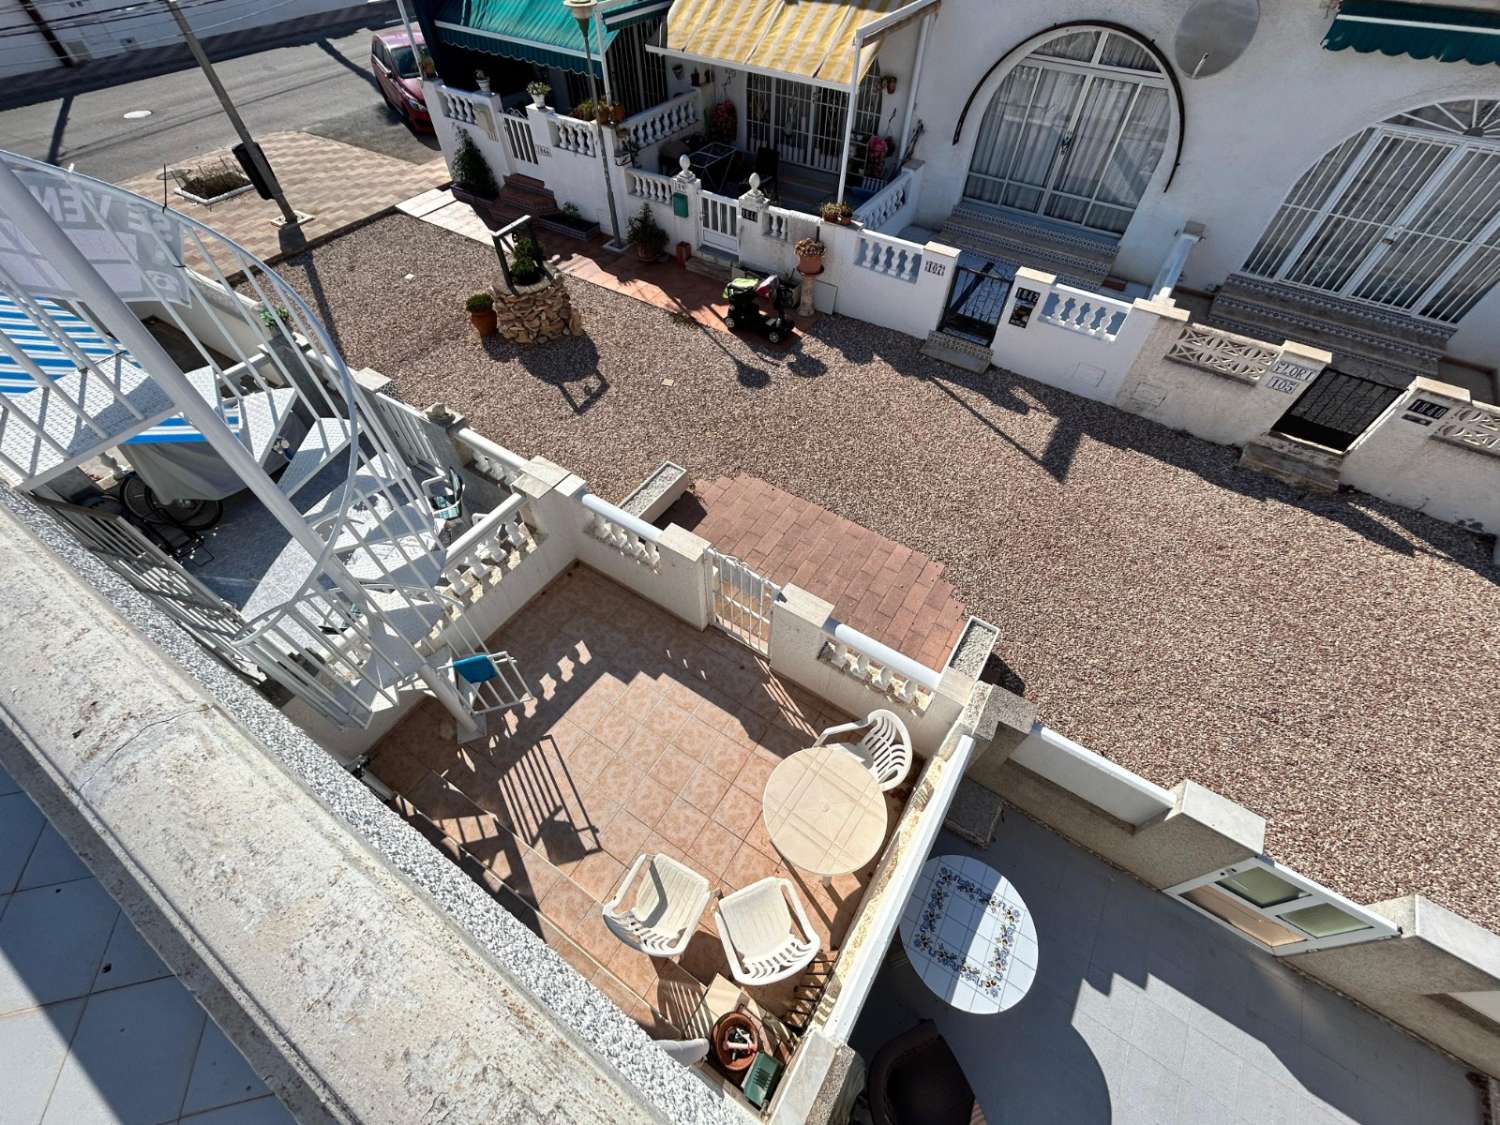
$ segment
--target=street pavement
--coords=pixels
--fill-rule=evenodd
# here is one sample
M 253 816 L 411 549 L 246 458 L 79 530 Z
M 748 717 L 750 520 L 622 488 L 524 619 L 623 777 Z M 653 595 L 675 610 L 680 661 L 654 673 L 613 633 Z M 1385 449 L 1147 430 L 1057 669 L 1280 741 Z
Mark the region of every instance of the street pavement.
M 70 97 L 0 112 L 0 147 L 63 165 L 76 164 L 80 171 L 115 183 L 161 169 L 163 164 L 179 165 L 200 154 L 231 146 L 237 139 L 201 71 L 195 67 Z M 414 163 L 430 161 L 439 153 L 431 134 L 414 134 L 386 105 L 369 67 L 370 29 L 351 34 L 245 55 L 214 64 L 253 135 L 299 130 Z M 127 120 L 125 113 L 149 109 L 149 117 Z

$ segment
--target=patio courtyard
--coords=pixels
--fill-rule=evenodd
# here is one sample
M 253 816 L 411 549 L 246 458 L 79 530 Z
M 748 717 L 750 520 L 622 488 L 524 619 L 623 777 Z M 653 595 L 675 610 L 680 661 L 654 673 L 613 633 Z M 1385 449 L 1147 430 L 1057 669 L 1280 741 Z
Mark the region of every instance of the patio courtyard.
M 715 897 L 773 875 L 793 881 L 822 949 L 804 973 L 750 991 L 761 1008 L 798 1029 L 815 1001 L 880 855 L 859 870 L 827 881 L 783 863 L 760 816 L 767 779 L 781 760 L 811 745 L 820 731 L 846 721 L 817 698 L 768 674 L 763 660 L 718 630 L 699 632 L 581 564 L 554 582 L 491 642 L 517 660 L 537 699 L 493 724 L 489 741 L 459 746 L 451 717 L 431 700 L 414 711 L 377 746 L 369 769 L 400 796 L 393 806 L 452 854 L 455 847 L 501 902 L 654 1036 L 683 1039 L 704 1033 L 707 1022 L 694 1016 L 715 976 L 731 977 L 709 903 L 685 952 L 677 958 L 650 957 L 627 946 L 606 928 L 600 910 L 639 854 L 663 853 L 706 877 Z M 885 794 L 888 839 L 899 818 L 910 782 Z
M 599 496 L 619 500 L 666 457 L 700 480 L 753 475 L 934 558 L 969 609 L 1000 627 L 999 655 L 1047 724 L 1163 786 L 1189 776 L 1268 819 L 1267 851 L 1307 876 L 1364 903 L 1418 891 L 1486 926 L 1500 926 L 1500 792 L 1491 783 L 1500 755 L 1488 718 L 1500 713 L 1497 573 L 1485 542 L 1452 526 L 1357 494 L 1312 498 L 1236 466 L 1237 453 L 999 370 L 972 377 L 920 356 L 917 341 L 867 323 L 823 316 L 794 348 L 772 348 L 576 280 L 570 286 L 586 335 L 524 350 L 471 336 L 461 298 L 487 284 L 496 267 L 492 250 L 401 215 L 374 223 L 285 263 L 280 271 L 306 295 L 351 363 L 389 374 L 409 403 L 446 402 L 497 442 L 575 469 Z

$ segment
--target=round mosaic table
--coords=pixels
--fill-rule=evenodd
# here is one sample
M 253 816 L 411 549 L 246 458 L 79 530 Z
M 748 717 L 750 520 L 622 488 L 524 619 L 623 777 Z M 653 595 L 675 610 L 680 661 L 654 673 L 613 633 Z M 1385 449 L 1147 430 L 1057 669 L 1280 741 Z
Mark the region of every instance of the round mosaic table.
M 763 795 L 763 820 L 774 847 L 793 866 L 825 877 L 857 871 L 874 857 L 883 842 L 887 824 L 887 805 L 874 777 L 859 758 L 837 743 L 800 751 L 781 762 L 768 778 Z
M 1005 877 L 977 859 L 956 855 L 934 856 L 924 865 L 900 921 L 900 933 L 911 964 L 928 988 L 951 1006 L 976 1014 L 992 1014 L 1011 1008 L 1026 995 L 1034 979 L 1038 958 L 1038 942 L 1032 917 L 1020 895 Z

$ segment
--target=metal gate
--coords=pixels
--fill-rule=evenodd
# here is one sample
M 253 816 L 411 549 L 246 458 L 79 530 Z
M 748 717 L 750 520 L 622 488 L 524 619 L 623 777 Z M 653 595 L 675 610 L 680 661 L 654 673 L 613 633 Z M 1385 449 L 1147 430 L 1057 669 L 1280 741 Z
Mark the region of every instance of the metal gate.
M 979 270 L 960 265 L 956 269 L 940 327 L 943 332 L 987 345 L 992 343 L 1000 317 L 1011 287 L 1010 280 L 996 272 L 992 261 Z
M 1401 389 L 1364 377 L 1326 368 L 1273 427 L 1274 432 L 1343 452 L 1380 416 L 1401 393 Z
M 728 634 L 754 650 L 763 654 L 768 652 L 772 618 L 772 609 L 782 589 L 751 569 L 737 558 L 709 549 L 704 552 L 707 563 L 705 571 L 710 609 L 714 624 Z
M 524 111 L 514 108 L 508 108 L 499 115 L 501 126 L 506 138 L 509 153 L 516 162 L 539 168 L 539 159 L 529 122 Z

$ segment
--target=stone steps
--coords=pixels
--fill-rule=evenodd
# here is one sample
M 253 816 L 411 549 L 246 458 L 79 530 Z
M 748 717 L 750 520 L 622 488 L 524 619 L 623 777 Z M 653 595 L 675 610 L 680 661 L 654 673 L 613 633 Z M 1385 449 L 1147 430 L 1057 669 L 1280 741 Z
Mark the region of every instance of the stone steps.
M 1215 294 L 1206 319 L 1210 325 L 1278 345 L 1287 339 L 1327 350 L 1333 354 L 1333 366 L 1348 373 L 1363 376 L 1391 386 L 1405 387 L 1414 376 L 1439 377 L 1438 366 L 1454 329 L 1401 314 L 1244 275 L 1230 275 Z
M 970 203 L 961 203 L 947 218 L 936 240 L 981 257 L 1053 273 L 1064 283 L 1094 290 L 1099 289 L 1110 274 L 1118 245 L 1116 241 L 1077 228 L 1077 233 L 1017 217 L 1011 218 L 1003 212 Z
M 1247 443 L 1238 462 L 1240 466 L 1269 475 L 1299 490 L 1332 494 L 1339 490 L 1342 455 L 1285 435 L 1266 433 Z

